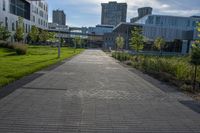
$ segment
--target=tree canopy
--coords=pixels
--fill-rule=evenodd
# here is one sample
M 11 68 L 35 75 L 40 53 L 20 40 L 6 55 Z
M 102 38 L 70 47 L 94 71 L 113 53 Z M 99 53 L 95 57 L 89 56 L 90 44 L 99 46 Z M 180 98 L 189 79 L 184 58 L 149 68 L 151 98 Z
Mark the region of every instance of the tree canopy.
M 31 30 L 29 34 L 30 38 L 32 42 L 36 42 L 38 40 L 39 30 L 34 24 L 31 28 Z
M 162 55 L 162 51 L 165 45 L 165 40 L 161 37 L 157 37 L 154 43 L 154 47 L 159 50 Z
M 79 47 L 81 47 L 82 40 L 81 37 L 76 37 L 74 38 L 73 39 L 74 46 L 76 49 L 77 45 Z
M 141 28 L 134 27 L 134 28 L 131 32 L 131 36 L 130 43 L 129 44 L 131 49 L 136 51 L 137 52 L 138 52 L 143 49 L 144 45 L 144 37 L 143 37 Z
M 124 45 L 124 38 L 123 37 L 119 35 L 116 39 L 117 49 L 123 49 Z
M 44 42 L 46 42 L 48 40 L 49 36 L 49 34 L 48 36 L 49 32 L 44 30 L 41 30 L 39 34 L 39 41 Z
M 15 37 L 16 41 L 20 42 L 21 41 L 24 39 L 24 33 L 23 22 L 23 18 L 22 17 L 18 17 L 18 25 L 16 29 Z
M 4 26 L 3 27 L 1 22 L 0 24 L 0 40 L 2 40 L 6 41 L 10 36 L 11 35 L 7 28 Z

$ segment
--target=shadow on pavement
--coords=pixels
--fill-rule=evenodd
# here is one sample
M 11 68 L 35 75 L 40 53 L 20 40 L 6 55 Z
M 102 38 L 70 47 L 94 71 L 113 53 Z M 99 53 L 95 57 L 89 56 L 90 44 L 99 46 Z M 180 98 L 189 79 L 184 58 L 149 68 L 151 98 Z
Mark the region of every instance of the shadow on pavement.
M 33 73 L 35 74 L 32 74 L 28 76 L 26 76 L 10 84 L 6 86 L 1 89 L 0 90 L 0 99 L 1 99 L 6 96 L 8 95 L 17 89 L 32 81 L 37 78 L 43 75 L 44 74 L 37 73 Z

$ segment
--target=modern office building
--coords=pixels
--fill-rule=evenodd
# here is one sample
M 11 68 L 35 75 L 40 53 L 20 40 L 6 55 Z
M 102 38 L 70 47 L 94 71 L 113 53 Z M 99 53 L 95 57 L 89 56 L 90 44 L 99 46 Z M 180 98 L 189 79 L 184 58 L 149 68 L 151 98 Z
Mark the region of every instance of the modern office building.
M 66 25 L 66 16 L 63 10 L 53 10 L 53 23 L 55 23 L 61 25 Z
M 139 8 L 138 11 L 138 17 L 134 17 L 129 21 L 132 23 L 136 22 L 138 20 L 143 17 L 147 15 L 151 15 L 153 10 L 151 7 L 142 7 L 144 8 Z
M 34 25 L 41 29 L 48 29 L 48 4 L 44 1 L 40 1 L 22 0 L 0 0 L 0 22 L 4 24 L 3 25 L 7 27 L 8 29 L 12 34 L 10 41 L 14 41 L 14 34 L 18 25 L 19 16 L 23 18 L 23 22 L 24 32 L 26 33 L 30 32 L 32 24 L 33 25 Z
M 88 34 L 97 35 L 104 35 L 106 33 L 111 33 L 114 27 L 115 26 L 107 25 L 96 25 L 96 27 L 89 27 L 88 30 Z
M 116 26 L 117 25 L 121 22 L 126 22 L 127 14 L 127 4 L 125 3 L 118 3 L 114 1 L 115 2 L 103 3 L 101 4 L 102 6 L 101 20 L 101 24 L 104 25 L 112 25 Z
M 161 15 L 155 15 L 149 14 L 151 15 L 144 15 L 144 16 L 133 23 L 121 23 L 118 25 L 113 29 L 113 33 L 123 36 L 125 40 L 125 48 L 129 50 L 129 42 L 131 35 L 131 31 L 132 31 L 134 27 L 138 27 L 142 29 L 142 33 L 145 38 L 146 42 L 152 45 L 156 38 L 160 37 L 164 38 L 169 47 L 168 49 L 172 49 L 169 51 L 173 51 L 174 48 L 174 52 L 179 52 L 183 54 L 184 54 L 188 53 L 192 42 L 198 38 L 196 30 L 196 23 L 200 21 L 200 17 L 196 16 L 188 17 L 173 16 Z M 104 45 L 108 43 L 113 46 L 115 45 L 114 39 L 112 39 L 116 36 L 109 36 L 104 38 Z M 178 42 L 179 48 L 177 49 L 174 47 L 176 47 L 174 42 Z M 114 40 L 111 43 L 110 40 Z

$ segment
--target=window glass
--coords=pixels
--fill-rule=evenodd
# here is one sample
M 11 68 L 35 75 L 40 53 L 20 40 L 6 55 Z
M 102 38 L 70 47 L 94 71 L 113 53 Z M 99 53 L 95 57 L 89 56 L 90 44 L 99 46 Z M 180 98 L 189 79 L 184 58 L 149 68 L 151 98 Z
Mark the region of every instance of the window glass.
M 6 2 L 7 1 L 3 0 L 3 11 L 7 10 L 6 9 Z

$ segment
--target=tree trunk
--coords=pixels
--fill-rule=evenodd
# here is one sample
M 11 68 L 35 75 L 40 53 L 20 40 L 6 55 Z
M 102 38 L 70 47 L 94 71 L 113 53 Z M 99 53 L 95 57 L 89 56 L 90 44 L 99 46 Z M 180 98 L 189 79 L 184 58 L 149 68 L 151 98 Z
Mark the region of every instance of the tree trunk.
M 74 54 L 76 51 L 76 44 L 75 42 L 74 49 Z

